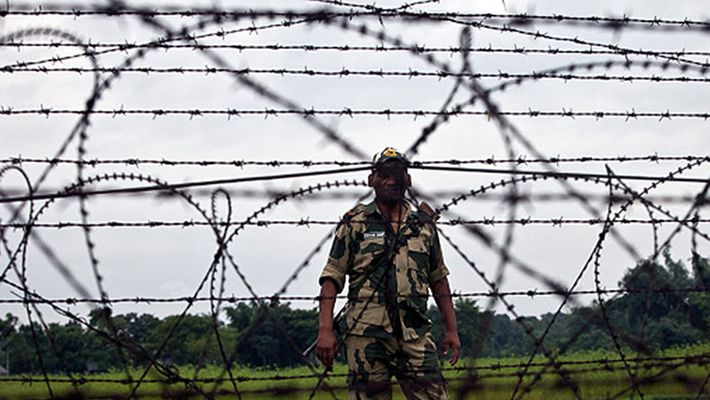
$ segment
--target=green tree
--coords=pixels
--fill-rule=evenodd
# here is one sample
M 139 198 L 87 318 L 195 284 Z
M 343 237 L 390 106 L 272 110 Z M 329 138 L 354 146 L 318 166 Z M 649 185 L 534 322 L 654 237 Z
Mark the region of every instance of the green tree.
M 158 358 L 175 364 L 187 364 L 200 362 L 206 340 L 212 329 L 212 317 L 204 315 L 192 315 L 188 314 L 182 317 L 177 315 L 169 316 L 163 319 L 155 328 L 150 331 L 146 345 L 151 354 L 155 354 L 162 347 Z
M 618 329 L 622 337 L 626 334 L 628 344 L 632 346 L 643 345 L 649 349 L 662 348 L 697 342 L 706 334 L 698 327 L 697 315 L 701 314 L 703 304 L 701 296 L 694 301 L 690 291 L 696 283 L 681 260 L 672 260 L 669 249 L 663 253 L 663 264 L 653 260 L 643 260 L 637 266 L 626 273 L 620 282 L 620 286 L 631 291 L 610 304 L 613 325 Z
M 13 340 L 12 353 L 14 357 L 13 365 L 15 373 L 36 373 L 41 371 L 37 348 L 39 348 L 39 353 L 47 354 L 49 350 L 49 346 L 41 328 L 39 324 L 35 323 L 32 326 L 35 331 L 36 344 L 33 338 L 32 328 L 28 325 L 22 324 L 17 331 L 17 338 Z
M 529 349 L 532 342 L 527 336 L 521 325 L 511 320 L 505 315 L 498 314 L 488 311 L 482 311 L 475 301 L 467 298 L 459 298 L 454 301 L 454 309 L 457 319 L 458 332 L 462 347 L 461 356 L 466 357 L 505 356 L 523 354 L 525 349 Z M 427 316 L 433 322 L 432 333 L 439 347 L 444 328 L 439 310 L 435 307 L 430 307 L 427 312 Z
M 18 322 L 18 318 L 7 312 L 4 320 L 0 318 L 0 365 L 11 371 L 11 366 L 10 361 L 14 356 L 11 351 L 14 347 L 14 342 L 17 338 L 17 332 L 15 328 Z
M 688 301 L 692 308 L 691 319 L 691 324 L 702 332 L 704 332 L 703 338 L 710 341 L 710 261 L 706 258 L 701 257 L 694 253 L 693 260 L 693 287 L 698 291 L 689 294 Z
M 269 305 L 261 305 L 254 303 L 240 303 L 234 307 L 225 308 L 226 314 L 229 321 L 228 325 L 235 330 L 236 334 L 235 340 L 240 343 L 237 361 L 246 365 L 283 367 L 297 365 L 303 363 L 302 351 L 316 339 L 317 331 L 318 310 L 314 309 L 307 310 L 297 309 L 291 309 L 290 304 L 273 302 Z

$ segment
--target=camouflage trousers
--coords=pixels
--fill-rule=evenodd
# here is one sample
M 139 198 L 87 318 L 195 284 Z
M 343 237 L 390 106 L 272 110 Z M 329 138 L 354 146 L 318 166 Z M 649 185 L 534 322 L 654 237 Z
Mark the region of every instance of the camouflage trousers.
M 446 383 L 439 369 L 437 349 L 430 332 L 418 339 L 410 341 L 403 341 L 392 338 L 386 339 L 354 335 L 348 336 L 345 342 L 349 372 L 348 377 L 349 399 L 365 400 L 374 399 L 392 399 L 392 386 L 391 379 L 394 375 L 407 399 L 425 399 L 430 400 L 447 399 Z

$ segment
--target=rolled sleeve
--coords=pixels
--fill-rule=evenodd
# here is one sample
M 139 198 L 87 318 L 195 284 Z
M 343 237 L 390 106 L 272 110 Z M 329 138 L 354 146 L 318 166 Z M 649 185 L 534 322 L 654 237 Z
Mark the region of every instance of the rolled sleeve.
M 344 286 L 345 280 L 345 275 L 338 266 L 330 263 L 328 263 L 324 268 L 319 278 L 319 284 L 322 285 L 325 280 L 332 280 L 335 284 L 338 293 L 342 292 Z
M 327 262 L 319 278 L 319 284 L 322 284 L 325 280 L 330 279 L 335 283 L 338 294 L 342 291 L 344 287 L 350 256 L 350 227 L 348 223 L 341 223 L 337 229 L 333 241 Z
M 429 271 L 428 282 L 432 287 L 435 283 L 449 275 L 449 271 L 444 262 L 438 235 L 435 230 L 432 236 L 432 238 L 430 253 L 430 264 L 431 270 Z
M 442 279 L 448 276 L 449 275 L 449 271 L 447 267 L 442 263 L 441 265 L 429 274 L 429 285 L 432 286 L 437 282 Z

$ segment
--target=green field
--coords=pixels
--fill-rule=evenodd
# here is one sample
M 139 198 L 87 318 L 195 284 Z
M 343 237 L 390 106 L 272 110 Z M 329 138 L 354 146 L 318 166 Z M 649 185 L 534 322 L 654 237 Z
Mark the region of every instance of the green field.
M 710 399 L 710 384 L 706 382 L 710 373 L 707 363 L 710 352 L 710 345 L 684 348 L 643 357 L 643 362 L 628 353 L 626 366 L 617 354 L 600 352 L 570 355 L 558 358 L 557 367 L 546 366 L 546 360 L 542 358 L 535 359 L 519 385 L 519 375 L 527 358 L 480 359 L 473 362 L 463 362 L 458 367 L 476 368 L 446 369 L 445 374 L 449 383 L 450 398 L 461 398 L 461 389 L 468 388 L 465 399 L 510 399 L 516 384 L 524 399 L 594 399 L 617 398 L 623 399 L 640 398 L 639 390 L 646 399 Z M 277 370 L 269 369 L 235 368 L 233 372 L 237 387 L 244 399 L 259 399 L 282 398 L 295 399 L 308 398 L 317 380 L 307 367 Z M 52 393 L 55 397 L 76 398 L 126 398 L 130 393 L 130 387 L 125 381 L 125 373 L 113 372 L 93 375 L 74 375 L 75 384 L 65 376 L 50 376 Z M 1 378 L 0 399 L 42 399 L 50 397 L 49 389 L 40 376 L 10 376 Z M 202 368 L 196 376 L 194 367 L 174 367 L 174 372 L 190 381 L 195 381 L 200 390 L 208 392 L 216 390 L 223 395 L 218 398 L 235 398 L 233 385 L 227 380 L 215 385 L 214 379 L 230 378 L 215 367 Z M 163 375 L 150 371 L 136 393 L 139 398 L 203 398 L 203 395 L 185 396 L 185 391 L 191 387 L 183 382 L 166 383 Z M 346 367 L 338 364 L 324 382 L 332 387 L 337 398 L 347 398 L 344 387 Z M 334 395 L 323 389 L 313 398 L 332 399 Z M 131 373 L 134 380 L 139 378 L 143 371 L 136 370 Z M 639 392 L 633 389 L 633 381 L 638 383 Z M 395 385 L 395 398 L 402 398 Z M 705 383 L 703 395 L 697 396 Z

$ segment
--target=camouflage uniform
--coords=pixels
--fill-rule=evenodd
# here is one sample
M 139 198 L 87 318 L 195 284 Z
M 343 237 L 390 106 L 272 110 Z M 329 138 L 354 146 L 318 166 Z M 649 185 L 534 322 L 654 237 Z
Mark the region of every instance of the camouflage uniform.
M 395 375 L 408 398 L 446 398 L 445 384 L 438 367 L 438 354 L 430 333 L 431 323 L 426 314 L 429 287 L 449 274 L 444 264 L 437 233 L 433 223 L 427 215 L 414 211 L 407 205 L 407 216 L 397 235 L 381 213 L 376 204 L 372 202 L 366 205 L 360 204 L 345 214 L 342 224 L 338 227 L 328 261 L 319 280 L 332 279 L 339 293 L 344 289 L 345 277 L 349 276 L 349 290 L 345 324 L 347 356 L 349 368 L 350 397 L 359 399 L 374 398 L 389 398 L 391 375 Z

